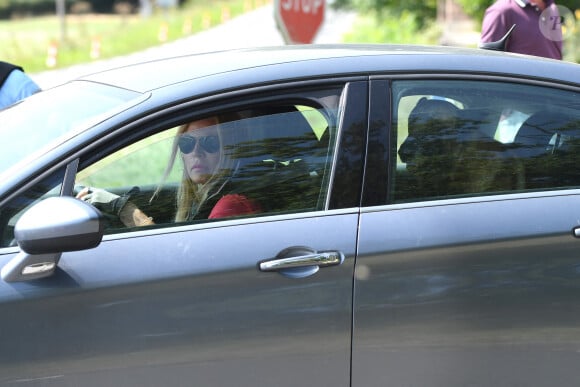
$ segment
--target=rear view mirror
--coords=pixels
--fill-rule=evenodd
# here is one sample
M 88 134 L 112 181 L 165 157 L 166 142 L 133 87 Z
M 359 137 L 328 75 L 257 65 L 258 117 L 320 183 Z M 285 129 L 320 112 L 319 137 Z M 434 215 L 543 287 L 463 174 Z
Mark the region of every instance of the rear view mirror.
M 2 279 L 8 282 L 20 281 L 41 278 L 51 275 L 54 271 L 62 252 L 83 250 L 97 247 L 102 240 L 104 227 L 100 212 L 90 205 L 72 197 L 52 197 L 39 202 L 26 211 L 15 225 L 14 233 L 16 240 L 22 251 L 2 268 L 1 273 Z

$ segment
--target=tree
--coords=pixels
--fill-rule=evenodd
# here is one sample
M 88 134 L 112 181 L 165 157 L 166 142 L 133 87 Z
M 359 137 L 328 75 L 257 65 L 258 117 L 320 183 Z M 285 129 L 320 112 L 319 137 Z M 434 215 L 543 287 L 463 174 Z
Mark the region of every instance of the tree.
M 421 28 L 431 20 L 435 19 L 437 12 L 437 0 L 350 0 L 334 0 L 334 6 L 338 8 L 354 8 L 363 12 L 375 11 L 379 18 L 384 17 L 388 13 L 389 17 L 397 17 L 406 12 L 411 12 L 415 14 L 418 27 Z
M 399 15 L 405 11 L 410 11 L 414 12 L 421 26 L 425 25 L 429 20 L 434 20 L 437 12 L 437 0 L 359 0 L 334 0 L 334 6 L 338 8 L 354 8 L 363 12 L 374 11 L 380 16 L 384 15 L 386 11 L 395 16 Z M 454 0 L 462 7 L 466 14 L 473 18 L 477 22 L 481 22 L 485 11 L 495 0 Z M 580 0 L 556 0 L 556 3 L 569 9 L 573 12 L 580 9 Z

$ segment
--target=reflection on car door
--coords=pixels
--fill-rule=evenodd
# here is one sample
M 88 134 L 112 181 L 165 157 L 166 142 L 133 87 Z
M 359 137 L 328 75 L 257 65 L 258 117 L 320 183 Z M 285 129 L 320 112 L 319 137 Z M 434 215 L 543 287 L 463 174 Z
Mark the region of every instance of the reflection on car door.
M 450 202 L 395 206 L 381 211 L 367 211 L 361 217 L 359 255 L 357 262 L 355 293 L 355 330 L 353 346 L 353 386 L 416 385 L 454 386 L 467 385 L 545 385 L 558 378 L 566 386 L 576 381 L 575 361 L 580 340 L 578 299 L 580 295 L 578 268 L 578 242 L 569 231 L 577 224 L 577 214 L 569 210 L 580 206 L 580 196 L 576 194 L 516 199 L 493 199 L 480 203 Z
M 580 342 L 580 285 L 578 250 L 580 242 L 571 231 L 578 226 L 579 193 L 575 182 L 567 188 L 550 183 L 572 175 L 570 170 L 560 173 L 567 158 L 564 148 L 549 151 L 549 163 L 532 163 L 533 150 L 546 154 L 551 136 L 547 140 L 535 148 L 526 147 L 525 155 L 513 144 L 518 153 L 511 161 L 521 161 L 525 166 L 524 182 L 507 192 L 495 191 L 475 193 L 466 189 L 463 196 L 455 186 L 447 198 L 440 191 L 421 197 L 422 193 L 407 189 L 405 199 L 396 204 L 397 182 L 402 173 L 394 168 L 396 153 L 391 153 L 392 169 L 388 204 L 381 206 L 376 202 L 362 210 L 355 278 L 355 308 L 353 343 L 353 386 L 381 386 L 390 385 L 443 386 L 489 385 L 498 386 L 531 385 L 573 385 L 577 383 L 576 364 Z M 534 89 L 519 94 L 523 86 L 504 86 L 513 89 L 510 98 L 534 107 Z M 545 88 L 542 107 L 549 100 L 558 109 L 557 102 L 570 97 L 564 92 Z M 578 118 L 573 118 L 562 129 L 577 127 Z M 505 105 L 505 101 L 490 98 L 490 104 Z M 377 184 L 369 170 L 371 177 L 368 187 Z M 371 115 L 385 114 L 371 108 Z M 546 192 L 536 189 L 541 181 Z M 569 131 L 569 144 L 575 143 Z M 422 81 L 423 91 L 429 83 Z M 539 178 L 538 165 L 544 175 Z M 385 124 L 382 135 L 388 135 Z M 382 106 L 388 101 L 383 97 Z
M 214 226 L 104 241 L 96 250 L 62 254 L 59 272 L 53 277 L 32 283 L 2 284 L 3 293 L 21 293 L 27 302 L 5 302 L 3 306 L 1 381 L 7 383 L 44 380 L 45 385 L 110 385 L 125 379 L 140 385 L 181 385 L 188 380 L 197 385 L 269 385 L 292 386 L 299 380 L 307 384 L 314 380 L 319 385 L 348 385 L 350 352 L 351 282 L 357 214 L 334 215 Z M 342 265 L 323 268 L 312 277 L 292 279 L 273 272 L 259 272 L 256 264 L 261 260 L 274 257 L 285 248 L 298 245 L 343 252 L 346 259 Z M 333 234 L 320 234 L 324 229 L 333 229 Z

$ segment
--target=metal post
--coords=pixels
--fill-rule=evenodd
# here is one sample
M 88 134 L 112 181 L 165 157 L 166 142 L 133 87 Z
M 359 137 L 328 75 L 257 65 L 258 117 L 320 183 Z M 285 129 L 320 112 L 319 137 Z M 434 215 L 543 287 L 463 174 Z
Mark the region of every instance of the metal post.
M 65 0 L 56 0 L 56 11 L 60 24 L 60 38 L 61 42 L 64 42 L 66 38 L 66 27 L 65 12 L 66 14 Z

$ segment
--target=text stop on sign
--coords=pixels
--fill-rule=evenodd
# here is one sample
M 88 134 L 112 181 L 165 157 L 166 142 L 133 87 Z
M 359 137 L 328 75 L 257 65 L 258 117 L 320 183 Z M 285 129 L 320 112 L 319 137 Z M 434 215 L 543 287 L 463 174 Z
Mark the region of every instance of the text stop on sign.
M 281 0 L 281 6 L 285 11 L 289 11 L 300 12 L 307 14 L 311 13 L 316 14 L 324 5 L 324 0 Z
M 276 22 L 283 35 L 286 42 L 290 44 L 299 43 L 312 43 L 312 42 L 324 20 L 325 4 L 325 0 L 275 0 L 274 5 Z

